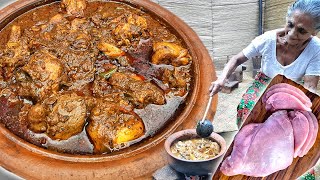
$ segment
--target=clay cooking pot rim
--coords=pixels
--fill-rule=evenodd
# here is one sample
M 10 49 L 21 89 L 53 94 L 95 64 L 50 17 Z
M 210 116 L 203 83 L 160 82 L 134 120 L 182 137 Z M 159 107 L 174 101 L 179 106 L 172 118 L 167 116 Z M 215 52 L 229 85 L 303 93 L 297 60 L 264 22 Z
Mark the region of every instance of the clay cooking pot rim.
M 28 142 L 13 134 L 4 127 L 2 126 L 0 127 L 5 133 L 6 137 L 10 139 L 14 142 L 27 149 L 32 152 L 40 154 L 49 157 L 57 159 L 62 159 L 68 161 L 75 161 L 74 158 L 77 158 L 76 162 L 83 161 L 81 162 L 102 161 L 120 159 L 125 156 L 129 156 L 143 151 L 157 144 L 162 141 L 165 136 L 167 136 L 175 130 L 177 126 L 181 124 L 184 118 L 180 118 L 188 115 L 192 108 L 185 108 L 177 117 L 174 124 L 170 122 L 171 128 L 166 128 L 166 132 L 157 132 L 162 135 L 156 135 L 152 138 L 152 142 L 143 143 L 143 147 L 130 148 L 134 150 L 127 152 L 120 150 L 125 152 L 123 152 L 119 154 L 115 153 L 107 155 L 106 154 L 98 155 L 83 155 L 62 153 L 56 152 L 39 147 Z M 11 22 L 6 20 L 13 16 L 17 17 L 22 14 L 21 12 L 26 12 L 24 9 L 30 10 L 40 6 L 52 3 L 58 2 L 60 0 L 44 0 L 40 1 L 34 0 L 27 0 L 22 2 L 22 0 L 19 0 L 14 3 L 3 9 L 0 14 L 7 14 L 6 16 L 0 15 L 0 22 L 5 25 Z M 195 104 L 197 93 L 199 86 L 199 76 L 195 76 L 199 70 L 198 62 L 193 64 L 193 83 L 193 87 L 190 92 L 188 101 L 189 107 Z M 195 49 L 189 47 L 191 47 L 184 36 L 189 36 L 182 31 L 180 32 L 173 32 L 180 38 L 181 38 L 189 49 L 190 53 L 192 56 L 194 62 L 198 60 L 195 55 Z M 156 11 L 151 11 L 150 9 L 142 9 L 153 15 L 160 19 L 164 22 L 169 26 L 174 26 L 171 30 L 175 31 L 179 30 L 179 25 L 171 24 L 161 16 L 167 16 L 169 15 L 162 14 L 158 15 Z M 144 2 L 142 2 L 139 4 L 130 0 L 111 0 L 117 2 L 125 3 L 137 8 L 141 6 L 143 8 Z M 5 11 L 11 6 L 13 6 L 17 3 L 22 6 L 15 7 L 15 9 L 11 12 Z M 135 143 L 132 147 L 137 146 Z
M 220 146 L 220 152 L 215 156 L 209 159 L 203 160 L 189 160 L 180 158 L 174 155 L 170 149 L 172 145 L 176 142 L 180 140 L 187 140 L 196 138 L 200 138 L 202 137 L 198 136 L 195 129 L 186 129 L 174 133 L 172 134 L 166 139 L 165 144 L 165 149 L 168 154 L 173 158 L 179 161 L 182 161 L 188 163 L 188 162 L 195 163 L 199 163 L 211 161 L 218 158 L 223 155 L 226 151 L 227 150 L 226 143 L 225 139 L 220 135 L 214 132 L 208 137 L 211 140 L 217 142 Z

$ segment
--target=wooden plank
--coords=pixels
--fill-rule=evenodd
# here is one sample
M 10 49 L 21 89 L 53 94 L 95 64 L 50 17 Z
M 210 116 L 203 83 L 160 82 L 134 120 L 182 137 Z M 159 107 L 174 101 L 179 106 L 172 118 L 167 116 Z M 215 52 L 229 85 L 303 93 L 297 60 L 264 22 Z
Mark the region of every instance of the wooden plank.
M 318 133 L 316 141 L 314 145 L 304 157 L 299 157 L 295 158 L 291 165 L 287 168 L 283 170 L 274 173 L 262 179 L 266 180 L 283 179 L 296 179 L 305 173 L 309 169 L 313 167 L 317 162 L 320 156 L 320 133 Z M 296 87 L 303 91 L 310 99 L 312 102 L 312 108 L 311 106 L 312 111 L 318 119 L 319 127 L 320 125 L 320 97 L 316 94 L 312 93 L 306 89 L 301 85 L 294 82 L 288 79 L 281 75 L 277 75 L 271 82 L 268 86 L 267 89 L 275 84 L 282 83 L 287 83 Z M 261 97 L 243 124 L 243 126 L 252 123 L 261 123 L 265 121 L 272 113 L 266 111 L 264 106 L 262 102 L 262 98 Z M 214 180 L 220 179 L 221 180 L 253 180 L 260 179 L 262 178 L 249 177 L 242 175 L 240 175 L 229 177 L 225 175 L 219 170 L 217 171 L 213 177 Z M 231 154 L 233 147 L 233 143 L 232 143 L 225 155 L 223 159 L 227 158 Z M 218 170 L 221 165 L 220 163 Z

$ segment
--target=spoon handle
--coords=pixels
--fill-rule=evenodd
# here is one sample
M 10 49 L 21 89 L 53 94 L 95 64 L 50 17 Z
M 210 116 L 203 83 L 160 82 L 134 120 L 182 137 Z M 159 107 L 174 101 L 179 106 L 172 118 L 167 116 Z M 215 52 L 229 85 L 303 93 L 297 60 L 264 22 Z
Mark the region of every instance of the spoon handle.
M 212 103 L 213 96 L 210 96 L 209 101 L 208 101 L 204 115 L 201 121 L 202 123 L 204 121 L 206 117 L 210 107 L 211 107 L 211 103 Z

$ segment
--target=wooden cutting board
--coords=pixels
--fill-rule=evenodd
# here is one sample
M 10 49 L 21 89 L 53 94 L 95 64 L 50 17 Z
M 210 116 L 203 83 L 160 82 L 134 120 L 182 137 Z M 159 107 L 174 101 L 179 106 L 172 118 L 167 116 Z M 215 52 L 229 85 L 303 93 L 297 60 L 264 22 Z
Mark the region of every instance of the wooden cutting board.
M 245 180 L 262 179 L 269 180 L 280 179 L 287 180 L 296 179 L 302 175 L 308 170 L 314 166 L 318 160 L 320 156 L 320 133 L 318 133 L 316 141 L 314 145 L 306 155 L 302 158 L 298 157 L 294 159 L 293 163 L 287 168 L 283 170 L 274 173 L 266 177 L 262 178 L 250 177 L 242 175 L 233 176 L 229 177 L 223 174 L 220 170 L 221 162 L 218 169 L 215 173 L 213 177 L 214 180 L 219 180 L 217 179 L 226 180 L 242 180 L 247 179 Z M 278 75 L 272 79 L 266 90 L 273 85 L 280 83 L 286 83 L 297 87 L 305 93 L 309 97 L 312 102 L 312 108 L 311 106 L 312 111 L 318 119 L 319 126 L 320 128 L 320 97 L 316 94 L 309 91 L 302 86 L 288 79 L 281 75 Z M 261 97 L 243 124 L 242 127 L 247 124 L 254 123 L 262 123 L 267 120 L 271 113 L 266 111 L 265 107 L 262 102 L 262 98 Z M 223 159 L 227 158 L 231 154 L 233 147 L 233 142 L 227 151 Z

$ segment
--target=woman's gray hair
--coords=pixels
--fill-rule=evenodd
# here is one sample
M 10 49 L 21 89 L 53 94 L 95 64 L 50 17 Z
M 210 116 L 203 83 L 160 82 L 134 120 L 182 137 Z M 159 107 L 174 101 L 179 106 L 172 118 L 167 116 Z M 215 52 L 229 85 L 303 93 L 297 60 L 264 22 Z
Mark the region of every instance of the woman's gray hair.
M 320 31 L 320 0 L 297 0 L 295 3 L 290 6 L 287 13 L 287 17 L 291 17 L 293 12 L 297 10 L 298 10 L 303 13 L 310 15 L 313 20 L 315 24 L 315 29 L 316 31 Z

